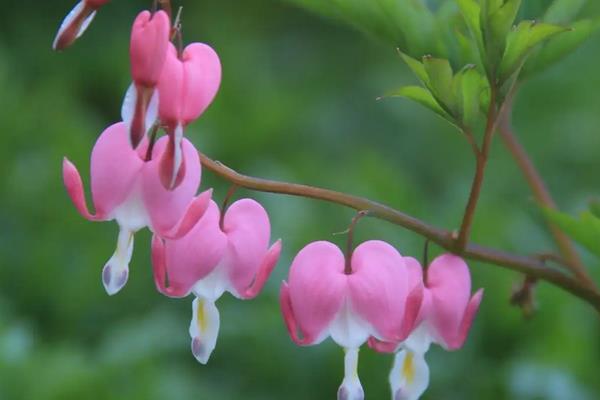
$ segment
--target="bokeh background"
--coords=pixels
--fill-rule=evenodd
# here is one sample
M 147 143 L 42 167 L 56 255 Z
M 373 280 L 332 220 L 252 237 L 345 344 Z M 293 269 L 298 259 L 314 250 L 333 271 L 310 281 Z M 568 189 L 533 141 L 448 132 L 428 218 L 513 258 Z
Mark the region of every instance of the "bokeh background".
M 218 345 L 208 366 L 198 365 L 189 351 L 188 329 L 192 299 L 174 300 L 161 297 L 154 288 L 149 257 L 149 232 L 138 233 L 129 283 L 118 296 L 107 297 L 100 281 L 101 267 L 114 250 L 117 228 L 114 223 L 88 223 L 76 214 L 61 183 L 61 159 L 66 155 L 77 164 L 87 182 L 90 150 L 102 129 L 118 119 L 122 97 L 129 83 L 127 48 L 130 25 L 137 11 L 149 5 L 150 1 L 116 1 L 105 7 L 82 40 L 64 54 L 54 54 L 50 48 L 58 24 L 74 3 L 70 1 L 4 0 L 0 20 L 0 399 L 333 399 L 343 374 L 342 351 L 330 341 L 312 348 L 297 348 L 288 337 L 278 308 L 277 290 L 295 253 L 311 240 L 328 239 L 343 245 L 345 237 L 331 235 L 345 229 L 353 212 L 342 207 L 309 200 L 241 191 L 239 195 L 260 199 L 271 215 L 274 238 L 284 238 L 284 254 L 264 293 L 253 302 L 240 302 L 226 295 L 219 301 L 222 323 Z M 204 152 L 243 172 L 257 176 L 313 184 L 373 198 L 448 229 L 458 227 L 472 176 L 473 162 L 468 146 L 445 122 L 416 105 L 402 100 L 374 101 L 388 89 L 415 82 L 391 45 L 280 0 L 182 0 L 186 41 L 202 40 L 216 48 L 223 62 L 223 86 L 213 105 L 188 131 L 188 137 Z M 433 377 L 425 399 L 552 399 L 591 400 L 600 398 L 600 320 L 590 307 L 555 287 L 540 283 L 537 298 L 539 312 L 529 321 L 507 302 L 518 275 L 497 267 L 471 262 L 474 286 L 486 288 L 485 298 L 465 348 L 450 354 L 435 346 L 428 355 Z M 584 209 L 588 198 L 600 193 L 600 95 L 600 36 L 596 36 L 567 60 L 525 84 L 516 103 L 515 127 L 563 209 L 574 212 Z M 524 253 L 547 250 L 552 244 L 528 189 L 501 143 L 496 141 L 473 235 L 479 243 Z M 420 256 L 424 239 L 386 222 L 364 220 L 356 233 L 359 239 L 381 238 L 394 244 L 404 255 Z M 392 358 L 362 350 L 359 374 L 369 399 L 389 398 L 387 376 Z M 203 187 L 215 186 L 215 199 L 221 200 L 229 185 L 205 171 Z M 586 258 L 594 276 L 599 277 L 597 260 Z M 543 7 L 548 1 L 528 2 Z

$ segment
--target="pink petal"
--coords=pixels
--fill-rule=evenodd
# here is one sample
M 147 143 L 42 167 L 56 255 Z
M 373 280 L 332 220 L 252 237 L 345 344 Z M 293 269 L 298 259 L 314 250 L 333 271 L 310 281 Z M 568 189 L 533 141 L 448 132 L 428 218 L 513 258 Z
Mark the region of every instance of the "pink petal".
M 407 298 L 406 303 L 404 317 L 401 330 L 396 340 L 400 341 L 400 342 L 405 340 L 417 326 L 420 323 L 419 319 L 419 315 L 422 308 L 424 297 L 424 288 L 422 283 L 412 288 Z
M 445 254 L 436 258 L 431 264 L 427 272 L 427 286 L 431 294 L 431 304 L 430 319 L 440 338 L 444 341 L 446 345 L 451 345 L 458 333 L 469 302 L 471 287 L 471 280 L 468 267 L 462 258 L 449 254 Z
M 159 112 L 159 117 L 161 121 L 172 129 L 180 123 L 183 109 L 183 103 L 182 95 L 185 83 L 184 80 L 183 66 L 178 57 L 177 50 L 174 45 L 170 44 L 167 49 L 167 53 L 159 81 L 158 85 L 160 97 Z
M 160 274 L 155 278 L 159 283 L 164 281 L 162 270 L 166 271 L 168 278 L 169 285 L 166 289 L 163 284 L 157 285 L 164 294 L 174 297 L 182 297 L 189 294 L 194 284 L 211 273 L 221 260 L 227 245 L 227 237 L 221 231 L 219 226 L 220 214 L 218 206 L 211 200 L 208 208 L 201 219 L 185 237 L 175 241 L 169 240 L 165 241 L 164 257 L 160 255 L 160 246 L 158 246 L 156 257 L 159 262 L 163 258 L 164 262 L 155 266 L 155 271 Z
M 166 284 L 168 279 L 167 275 L 166 258 L 164 241 L 158 236 L 155 233 L 152 238 L 151 248 L 152 252 L 151 259 L 152 257 L 153 274 L 156 287 L 159 292 L 166 295 L 169 295 L 170 291 Z M 184 294 L 180 297 L 186 296 Z
M 315 337 L 311 337 L 306 335 L 302 338 L 299 337 L 298 332 L 298 325 L 292 308 L 290 296 L 289 285 L 284 280 L 280 289 L 280 304 L 284 321 L 289 334 L 292 339 L 297 345 L 304 346 L 312 344 L 316 339 Z
M 152 160 L 146 163 L 143 172 L 142 189 L 143 201 L 150 217 L 153 230 L 157 232 L 168 232 L 180 221 L 198 189 L 200 185 L 201 173 L 201 167 L 198 154 L 192 143 L 185 139 L 182 142 L 185 167 L 185 175 L 180 185 L 173 190 L 166 190 L 160 180 L 159 172 L 161 155 L 164 151 L 168 141 L 167 137 L 161 137 L 154 146 Z
M 86 201 L 81 177 L 75 166 L 65 157 L 63 160 L 63 181 L 66 189 L 70 197 L 78 212 L 85 218 L 89 220 L 94 221 L 103 219 L 103 216 L 99 215 L 93 215 L 89 210 Z
M 419 312 L 414 321 L 414 326 L 417 326 L 427 318 L 431 296 L 428 288 L 424 287 L 423 276 L 423 269 L 419 261 L 411 257 L 404 257 L 404 260 L 408 269 L 409 275 L 409 287 L 413 288 L 420 286 L 423 292 L 421 296 Z M 407 303 L 407 310 L 411 307 L 408 300 Z M 417 300 L 413 298 L 412 301 Z
M 292 315 L 303 337 L 302 344 L 314 344 L 324 338 L 323 334 L 340 310 L 347 295 L 347 277 L 344 273 L 344 256 L 337 246 L 329 242 L 319 241 L 308 245 L 300 251 L 293 261 L 289 273 L 288 289 L 282 292 L 282 310 L 287 321 Z
M 368 241 L 357 247 L 352 255 L 352 267 L 353 271 L 349 279 L 351 304 L 354 311 L 373 326 L 381 338 L 392 340 L 401 332 L 404 319 L 406 300 L 408 293 L 408 273 L 402 256 L 390 245 L 381 241 Z
M 268 251 L 259 268 L 252 285 L 240 294 L 245 299 L 251 299 L 255 297 L 260 293 L 271 273 L 275 267 L 279 258 L 281 251 L 281 240 L 278 240 Z
M 177 240 L 187 235 L 202 217 L 209 206 L 212 195 L 212 189 L 209 189 L 193 199 L 182 218 L 172 230 L 168 232 L 158 232 L 160 236 L 166 239 Z
M 220 85 L 221 79 L 221 66 L 219 58 L 215 51 L 208 45 L 201 43 L 192 43 L 185 48 L 182 56 L 182 60 L 185 66 L 186 82 L 184 89 L 184 98 L 185 100 L 182 117 L 185 125 L 196 119 L 203 113 L 213 100 L 216 95 Z
M 159 82 L 159 89 L 161 100 L 159 110 L 160 119 L 173 129 L 178 124 L 186 125 L 199 117 L 213 100 L 219 88 L 221 77 L 221 66 L 217 54 L 207 45 L 200 43 L 194 43 L 186 47 L 180 60 L 176 48 L 171 44 L 168 49 L 165 62 Z
M 412 257 L 404 257 L 404 261 L 407 268 L 409 280 L 408 283 L 408 287 L 411 289 L 419 285 L 423 285 L 423 269 L 419 261 Z
M 85 0 L 86 4 L 95 9 L 97 9 L 106 4 L 111 1 L 109 0 Z
M 229 279 L 240 296 L 244 297 L 244 293 L 252 284 L 267 254 L 270 237 L 270 223 L 266 210 L 257 202 L 250 199 L 243 199 L 233 203 L 225 213 L 223 223 L 223 230 L 228 238 L 228 247 L 225 265 L 227 266 Z M 275 263 L 271 263 L 268 267 L 272 267 Z
M 374 337 L 370 337 L 368 340 L 368 346 L 377 352 L 381 353 L 392 354 L 396 352 L 398 348 L 399 344 L 398 342 L 389 342 L 381 341 Z
M 94 205 L 99 215 L 108 215 L 130 195 L 131 191 L 136 189 L 137 183 L 144 163 L 129 144 L 127 128 L 124 123 L 117 123 L 107 128 L 98 139 L 93 149 L 91 159 L 91 188 Z
M 133 24 L 130 43 L 130 50 L 131 72 L 133 79 L 137 85 L 146 88 L 152 88 L 156 86 L 160 77 L 166 57 L 169 43 L 170 27 L 170 19 L 165 11 L 161 10 L 153 14 L 148 11 L 142 11 L 136 18 Z
M 134 84 L 132 89 L 134 90 L 132 99 L 126 98 L 123 106 L 122 113 L 124 117 L 124 121 L 130 125 L 130 145 L 134 148 L 138 147 L 146 135 L 146 132 L 152 127 L 147 125 L 147 120 L 152 118 L 148 116 L 152 112 L 149 108 L 155 94 L 155 90 L 153 88 L 149 88 Z M 125 107 L 131 107 L 131 109 L 125 109 Z M 126 96 L 130 95 L 128 91 Z
M 77 38 L 82 35 L 94 17 L 96 9 L 90 6 L 89 2 L 82 0 L 72 9 L 62 22 L 58 32 L 53 43 L 53 50 L 60 51 L 65 49 L 74 43 Z
M 469 330 L 476 315 L 479 309 L 480 304 L 482 300 L 483 294 L 483 289 L 479 289 L 472 298 L 469 303 L 466 310 L 464 315 L 457 335 L 453 340 L 448 343 L 448 350 L 454 350 L 458 349 L 462 347 L 468 335 Z

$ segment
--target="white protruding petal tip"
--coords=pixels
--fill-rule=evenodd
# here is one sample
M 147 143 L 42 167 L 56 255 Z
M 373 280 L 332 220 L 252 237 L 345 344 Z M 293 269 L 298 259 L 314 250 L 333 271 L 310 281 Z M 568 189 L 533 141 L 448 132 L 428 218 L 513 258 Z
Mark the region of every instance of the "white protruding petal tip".
M 104 266 L 102 274 L 102 279 L 104 287 L 108 295 L 112 296 L 119 292 L 123 288 L 127 282 L 129 273 L 128 267 L 117 266 L 114 262 L 113 257 L 108 263 Z
M 220 323 L 220 318 L 218 310 L 212 301 L 201 298 L 196 298 L 193 302 L 193 314 L 189 330 L 190 335 L 192 339 L 191 344 L 192 353 L 198 362 L 206 365 L 216 345 Z
M 424 358 L 424 354 L 413 352 L 409 350 L 401 350 L 395 355 L 394 364 L 390 374 L 389 380 L 392 392 L 393 400 L 418 400 L 428 387 L 429 381 L 429 369 Z
M 119 292 L 124 287 L 127 282 L 129 273 L 129 263 L 132 257 L 134 240 L 133 239 L 133 232 L 126 229 L 120 228 L 117 244 L 117 247 L 113 255 L 103 268 L 102 277 L 102 281 L 106 291 L 111 296 Z
M 337 397 L 338 400 L 364 400 L 364 391 L 360 382 L 357 371 L 358 365 L 358 348 L 345 348 L 344 369 L 344 378 L 342 384 L 338 390 Z
M 365 396 L 364 391 L 359 381 L 354 382 L 346 382 L 342 383 L 342 386 L 338 389 L 337 398 L 339 400 L 364 400 Z

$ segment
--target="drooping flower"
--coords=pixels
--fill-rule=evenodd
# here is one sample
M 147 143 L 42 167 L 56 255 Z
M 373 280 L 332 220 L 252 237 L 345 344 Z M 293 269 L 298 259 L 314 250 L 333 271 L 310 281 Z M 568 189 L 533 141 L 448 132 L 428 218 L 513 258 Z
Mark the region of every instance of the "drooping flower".
M 351 272 L 347 270 L 345 257 L 338 247 L 329 242 L 321 241 L 308 244 L 294 259 L 290 270 L 288 283 L 282 283 L 280 299 L 283 316 L 292 340 L 299 345 L 312 345 L 320 343 L 329 336 L 345 350 L 345 377 L 338 391 L 338 400 L 363 400 L 364 393 L 357 374 L 358 350 L 370 336 L 387 341 L 403 341 L 412 329 L 422 300 L 422 287 L 417 287 L 409 290 L 407 269 L 403 258 L 393 247 L 383 241 L 369 241 L 357 246 L 350 259 Z
M 70 12 L 64 19 L 54 40 L 53 45 L 53 50 L 63 50 L 70 46 L 78 38 L 84 33 L 92 21 L 98 9 L 111 0 L 81 0 Z
M 374 338 L 369 339 L 369 346 L 381 352 L 395 352 L 394 364 L 389 377 L 393 400 L 418 400 L 429 385 L 429 369 L 425 360 L 425 354 L 432 343 L 437 343 L 447 350 L 457 350 L 463 346 L 483 296 L 483 289 L 478 290 L 471 298 L 471 279 L 468 267 L 462 258 L 448 253 L 436 258 L 427 269 L 424 281 L 425 286 L 423 300 L 416 324 L 416 328 L 404 342 L 383 343 Z M 406 257 L 405 261 L 411 276 L 411 285 L 420 285 L 423 280 L 423 270 L 419 262 L 413 258 Z
M 152 247 L 155 282 L 160 292 L 171 297 L 185 297 L 192 292 L 196 297 L 193 303 L 193 315 L 189 330 L 192 341 L 191 347 L 193 354 L 199 362 L 206 364 L 216 344 L 220 323 L 219 312 L 214 303 L 227 291 L 239 299 L 252 299 L 258 295 L 276 264 L 281 250 L 281 240 L 269 247 L 270 225 L 268 214 L 260 204 L 250 199 L 242 199 L 232 204 L 227 210 L 222 219 L 218 205 L 211 200 L 203 217 L 187 235 L 177 240 L 163 240 L 156 234 L 153 239 Z
M 180 55 L 174 45 L 169 44 L 166 59 L 158 85 L 160 94 L 159 111 L 160 120 L 166 127 L 170 140 L 169 151 L 165 153 L 161 167 L 161 178 L 164 185 L 169 188 L 176 187 L 180 180 L 181 152 L 181 142 L 185 127 L 200 116 L 212 102 L 219 88 L 221 79 L 221 66 L 219 58 L 215 51 L 208 45 L 201 43 L 192 43 L 185 48 Z
M 130 147 L 126 124 L 121 122 L 108 127 L 97 140 L 91 155 L 91 190 L 95 214 L 89 211 L 86 203 L 82 180 L 75 166 L 65 158 L 63 162 L 63 178 L 65 186 L 76 208 L 82 216 L 92 221 L 116 220 L 119 226 L 119 232 L 116 251 L 104 267 L 102 274 L 102 280 L 106 290 L 110 295 L 117 293 L 125 284 L 128 278 L 128 266 L 132 254 L 134 233 L 147 226 L 157 234 L 164 237 L 180 237 L 186 234 L 203 215 L 211 195 L 210 190 L 194 198 L 200 184 L 201 168 L 197 152 L 192 144 L 187 140 L 183 142 L 186 172 L 183 182 L 177 189 L 170 191 L 163 188 L 158 175 L 160 156 L 168 146 L 166 136 L 155 143 L 149 162 L 140 156 L 148 151 L 146 142 L 136 151 Z
M 170 21 L 167 13 L 161 10 L 153 14 L 148 11 L 141 12 L 134 21 L 131 34 L 130 49 L 131 72 L 133 81 L 126 94 L 122 109 L 122 119 L 129 125 L 131 145 L 135 148 L 139 145 L 146 133 L 158 118 L 159 95 L 156 89 L 164 64 L 169 43 L 170 29 Z

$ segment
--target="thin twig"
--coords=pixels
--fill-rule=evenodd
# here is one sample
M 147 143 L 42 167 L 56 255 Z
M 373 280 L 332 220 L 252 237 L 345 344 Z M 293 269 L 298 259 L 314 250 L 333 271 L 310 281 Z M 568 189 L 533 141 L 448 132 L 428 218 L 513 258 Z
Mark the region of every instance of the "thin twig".
M 511 127 L 510 117 L 511 106 L 507 106 L 507 111 L 501 118 L 498 127 L 501 138 L 517 164 L 531 189 L 538 204 L 545 207 L 556 210 L 557 206 L 538 171 L 522 145 L 518 140 Z M 595 286 L 592 279 L 587 272 L 577 251 L 571 240 L 566 234 L 550 221 L 546 219 L 548 227 L 561 253 L 567 261 L 567 265 L 581 282 L 591 287 Z M 510 99 L 506 102 L 511 103 Z
M 486 126 L 483 143 L 480 151 L 475 154 L 476 162 L 476 170 L 468 200 L 456 243 L 456 247 L 457 251 L 462 251 L 468 243 L 474 219 L 475 213 L 483 184 L 485 172 L 497 119 L 496 90 L 492 85 Z
M 359 211 L 364 210 L 369 210 L 369 215 L 403 227 L 430 240 L 448 251 L 455 251 L 455 241 L 449 231 L 428 224 L 418 219 L 387 206 L 368 199 L 340 192 L 305 185 L 275 181 L 252 177 L 240 174 L 219 162 L 211 159 L 203 154 L 199 154 L 203 167 L 228 181 L 241 187 L 257 191 L 291 195 L 322 200 L 345 206 Z M 586 301 L 592 305 L 600 312 L 600 292 L 592 288 L 583 285 L 576 279 L 559 270 L 547 267 L 538 257 L 517 255 L 502 251 L 473 244 L 468 244 L 457 254 L 470 259 L 496 265 L 550 282 L 570 293 Z
M 352 275 L 352 257 L 354 242 L 353 244 L 354 232 L 355 228 L 358 221 L 369 214 L 369 210 L 361 210 L 354 216 L 351 222 L 347 231 L 348 234 L 347 241 L 345 267 L 344 273 L 347 275 Z

